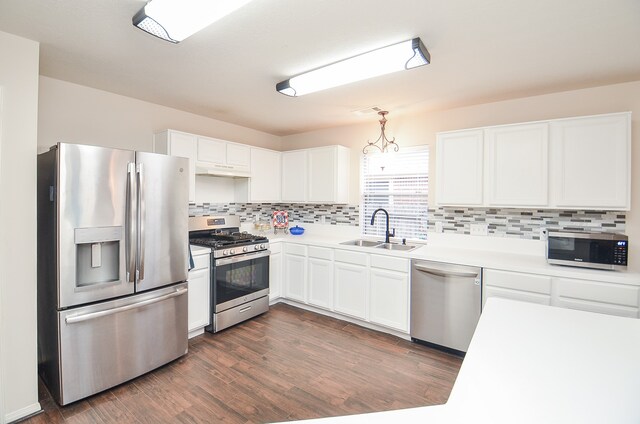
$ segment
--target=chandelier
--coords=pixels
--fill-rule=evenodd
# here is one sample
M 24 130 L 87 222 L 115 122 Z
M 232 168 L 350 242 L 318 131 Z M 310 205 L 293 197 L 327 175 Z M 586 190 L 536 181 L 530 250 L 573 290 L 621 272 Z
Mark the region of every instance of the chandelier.
M 384 153 L 388 151 L 390 145 L 394 146 L 393 147 L 393 151 L 396 152 L 399 150 L 399 146 L 395 142 L 395 137 L 391 140 L 387 139 L 385 132 L 385 128 L 387 120 L 385 116 L 388 114 L 388 111 L 379 111 L 378 114 L 382 117 L 379 121 L 381 129 L 381 134 L 375 142 L 371 142 L 367 141 L 367 145 L 363 149 L 363 153 L 367 155 L 369 147 L 376 147 L 380 152 Z

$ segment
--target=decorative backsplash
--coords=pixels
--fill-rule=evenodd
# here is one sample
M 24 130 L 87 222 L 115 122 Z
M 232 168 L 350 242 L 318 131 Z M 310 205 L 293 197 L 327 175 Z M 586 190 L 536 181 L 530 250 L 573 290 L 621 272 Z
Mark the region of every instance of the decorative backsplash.
M 539 240 L 541 227 L 551 230 L 625 232 L 626 216 L 624 211 L 588 211 L 566 210 L 533 210 L 511 209 L 444 207 L 446 208 L 429 209 L 428 231 L 433 232 L 436 228 L 436 222 L 441 222 L 444 233 L 451 233 L 470 234 L 470 225 L 477 223 L 487 223 L 489 236 L 521 238 Z
M 487 223 L 489 236 L 539 240 L 541 227 L 550 230 L 625 232 L 626 214 L 622 211 L 537 210 L 480 208 L 445 207 L 428 210 L 428 232 L 436 232 L 436 222 L 442 223 L 443 232 L 448 233 L 470 234 L 470 224 Z M 287 210 L 291 221 L 305 223 L 323 223 L 335 225 L 344 225 L 359 226 L 359 205 L 332 205 L 273 203 L 240 203 L 218 204 L 203 203 L 205 204 L 189 204 L 189 216 L 218 215 L 238 215 L 242 222 L 253 222 L 257 219 L 270 220 L 274 210 Z
M 340 205 L 269 203 L 241 203 L 215 204 L 206 203 L 202 204 L 189 204 L 189 216 L 218 215 L 238 215 L 242 222 L 253 222 L 257 219 L 270 221 L 273 211 L 280 210 L 288 211 L 290 221 L 306 223 L 323 223 L 335 225 L 346 225 L 359 226 L 359 205 Z

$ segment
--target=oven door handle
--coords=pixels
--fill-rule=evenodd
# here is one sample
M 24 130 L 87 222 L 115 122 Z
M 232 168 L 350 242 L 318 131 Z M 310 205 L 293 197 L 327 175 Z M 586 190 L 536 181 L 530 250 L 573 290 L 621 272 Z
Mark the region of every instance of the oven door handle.
M 250 260 L 270 256 L 270 250 L 266 250 L 258 252 L 251 253 L 247 253 L 227 258 L 215 259 L 215 266 L 221 266 Z

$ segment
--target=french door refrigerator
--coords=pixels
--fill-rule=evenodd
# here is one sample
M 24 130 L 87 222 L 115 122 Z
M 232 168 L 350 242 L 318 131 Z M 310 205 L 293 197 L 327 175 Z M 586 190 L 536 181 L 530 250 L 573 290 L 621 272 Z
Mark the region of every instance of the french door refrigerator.
M 176 359 L 187 352 L 188 197 L 188 160 L 163 155 L 72 144 L 60 143 L 38 157 L 38 348 L 39 372 L 57 403 L 64 405 L 117 385 Z

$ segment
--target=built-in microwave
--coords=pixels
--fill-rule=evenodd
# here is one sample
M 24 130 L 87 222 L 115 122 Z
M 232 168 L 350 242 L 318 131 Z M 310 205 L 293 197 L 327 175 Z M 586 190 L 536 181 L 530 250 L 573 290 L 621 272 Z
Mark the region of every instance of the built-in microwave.
M 549 231 L 547 245 L 547 263 L 554 264 L 610 270 L 626 269 L 628 254 L 628 238 L 625 234 L 603 232 L 599 233 L 579 232 Z

